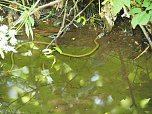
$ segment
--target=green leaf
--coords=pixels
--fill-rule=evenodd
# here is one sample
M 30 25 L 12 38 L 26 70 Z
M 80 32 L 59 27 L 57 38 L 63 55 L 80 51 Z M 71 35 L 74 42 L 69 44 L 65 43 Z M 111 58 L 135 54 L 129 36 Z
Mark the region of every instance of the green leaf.
M 152 10 L 152 3 L 145 9 L 148 10 Z
M 25 22 L 25 30 L 28 37 L 29 37 L 30 34 L 32 38 L 32 41 L 34 39 L 33 36 L 32 23 L 34 26 L 34 22 L 33 18 L 30 17 L 29 16 Z
M 27 52 L 20 54 L 23 56 L 32 56 L 32 54 L 31 50 L 28 50 Z
M 23 96 L 25 97 L 21 97 L 21 99 L 23 103 L 28 103 L 26 102 L 30 101 L 30 97 L 28 96 Z
M 149 21 L 152 22 L 152 15 Z
M 142 4 L 141 0 L 137 0 L 135 1 L 139 4 Z
M 143 5 L 144 7 L 148 7 L 150 4 L 150 0 L 144 0 Z
M 2 50 L 0 50 L 0 54 L 2 59 L 6 58 L 5 57 L 4 54 Z
M 30 15 L 29 18 L 29 22 L 30 22 L 33 27 L 34 25 L 34 20 Z
M 29 23 L 25 22 L 25 32 L 28 37 L 29 37 L 29 29 L 28 24 Z
M 134 15 L 142 12 L 143 11 L 139 8 L 134 8 L 130 10 L 129 13 L 130 15 Z
M 132 20 L 131 23 L 134 30 L 135 28 L 138 24 L 139 23 L 138 20 L 139 16 L 140 18 L 140 14 L 135 14 L 137 15 L 134 15 Z
M 117 12 L 118 14 L 124 5 L 124 2 L 121 0 L 114 0 L 113 2 L 114 14 L 115 15 L 117 15 Z
M 24 7 L 25 5 L 25 0 L 21 0 L 23 5 Z
M 147 11 L 145 11 L 140 14 L 139 25 L 145 25 L 149 22 L 150 18 L 150 15 L 145 12 Z
M 62 50 L 58 47 L 55 47 L 55 50 L 59 52 L 61 54 L 62 54 Z
M 145 108 L 148 103 L 149 102 L 151 98 L 146 98 L 148 99 L 144 99 L 140 101 L 140 104 L 141 108 Z
M 31 33 L 32 41 L 34 39 L 32 27 L 30 25 L 29 29 L 30 35 Z
M 30 44 L 30 48 L 33 49 L 37 50 L 40 49 L 36 46 L 35 45 L 32 41 Z
M 77 23 L 80 23 L 82 20 L 82 25 L 85 25 L 86 23 L 86 18 L 83 16 L 82 16 L 77 19 Z
M 77 21 L 77 23 L 80 23 L 81 22 L 81 18 L 78 18 Z
M 130 0 L 124 0 L 124 4 L 128 7 L 130 7 Z
M 141 25 L 145 25 L 150 21 L 151 15 L 147 14 L 145 10 L 144 12 L 143 12 L 139 14 L 134 15 L 132 20 L 131 23 L 134 29 L 138 24 Z
M 134 72 L 130 73 L 129 74 L 128 79 L 129 77 L 130 82 L 133 82 L 135 77 L 135 73 Z
M 152 10 L 150 10 L 149 12 L 150 13 L 148 14 L 152 16 Z

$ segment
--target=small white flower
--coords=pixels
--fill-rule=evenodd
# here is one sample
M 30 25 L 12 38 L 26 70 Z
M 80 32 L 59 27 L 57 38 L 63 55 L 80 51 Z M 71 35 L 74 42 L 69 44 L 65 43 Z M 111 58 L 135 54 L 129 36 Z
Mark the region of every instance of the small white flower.
M 11 51 L 15 53 L 16 53 L 18 52 L 14 49 L 16 48 L 8 45 L 3 48 L 6 53 Z
M 8 34 L 9 34 L 10 37 L 15 37 L 16 34 L 17 36 L 17 31 L 15 30 L 9 30 Z
M 4 53 L 6 53 L 12 51 L 13 53 L 17 53 L 17 51 L 16 51 L 14 46 L 10 46 L 12 45 L 16 45 L 17 43 L 17 39 L 15 37 L 16 33 L 17 34 L 16 30 L 10 30 L 9 31 L 8 26 L 4 25 L 1 25 L 0 28 L 0 54 L 1 58 L 4 58 Z
M 0 42 L 1 42 L 5 45 L 8 45 L 8 41 L 7 38 L 3 38 L 5 39 L 1 39 Z
M 16 45 L 17 43 L 17 39 L 14 37 L 13 36 L 10 40 L 11 45 Z
M 4 25 L 0 26 L 0 32 L 5 33 L 9 32 L 8 31 L 8 26 Z
M 8 36 L 7 38 L 6 35 L 0 31 L 0 40 L 4 39 L 7 40 L 8 40 Z

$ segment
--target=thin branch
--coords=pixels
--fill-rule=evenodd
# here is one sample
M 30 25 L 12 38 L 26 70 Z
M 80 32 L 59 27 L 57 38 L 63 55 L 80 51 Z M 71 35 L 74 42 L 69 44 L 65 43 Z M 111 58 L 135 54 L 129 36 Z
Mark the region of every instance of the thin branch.
M 147 51 L 149 48 L 150 47 L 148 43 L 147 42 L 147 47 L 143 50 L 145 51 L 143 51 L 136 57 L 133 59 L 135 60 L 139 58 L 141 56 L 146 52 L 147 52 Z
M 63 0 L 57 0 L 53 1 L 47 4 L 40 6 L 30 13 L 30 15 L 31 15 L 36 12 L 47 7 L 52 6 L 61 2 Z
M 152 49 L 152 42 L 149 35 L 146 30 L 144 26 L 142 24 L 140 27 L 142 30 L 145 36 L 149 43 Z

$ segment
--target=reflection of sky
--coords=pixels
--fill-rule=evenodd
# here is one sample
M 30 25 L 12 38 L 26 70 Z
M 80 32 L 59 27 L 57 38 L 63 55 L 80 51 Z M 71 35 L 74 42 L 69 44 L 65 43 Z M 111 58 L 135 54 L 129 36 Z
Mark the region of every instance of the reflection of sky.
M 13 87 L 14 88 L 11 88 L 8 92 L 10 98 L 14 98 L 14 99 L 18 97 L 18 95 L 17 88 Z
M 94 98 L 94 100 L 95 104 L 100 106 L 104 106 L 104 101 L 97 96 Z
M 113 99 L 111 95 L 110 94 L 107 98 L 107 103 L 110 104 L 113 102 Z
M 98 73 L 94 73 L 96 74 L 91 77 L 91 81 L 94 82 L 98 80 L 99 80 L 99 74 Z
M 14 85 L 14 82 L 11 82 L 7 81 L 7 86 L 10 87 Z
M 9 97 L 14 99 L 18 98 L 18 93 L 22 93 L 24 91 L 16 86 L 13 87 L 11 87 L 8 92 L 9 96 Z

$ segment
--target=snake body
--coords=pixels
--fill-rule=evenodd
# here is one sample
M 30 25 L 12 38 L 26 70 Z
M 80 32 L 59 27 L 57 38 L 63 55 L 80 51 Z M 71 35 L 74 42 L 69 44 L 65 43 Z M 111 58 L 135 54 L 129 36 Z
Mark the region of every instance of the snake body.
M 95 46 L 91 51 L 90 51 L 86 53 L 82 54 L 73 54 L 67 53 L 62 51 L 59 45 L 55 42 L 55 47 L 54 47 L 56 50 L 58 52 L 62 55 L 76 58 L 80 58 L 83 57 L 88 56 L 94 53 L 99 47 L 100 46 L 97 40 L 104 36 L 105 34 L 106 33 L 102 32 L 98 35 L 97 36 L 94 40 L 93 39 Z M 50 38 L 55 39 L 55 36 L 56 34 L 49 36 Z M 50 46 L 50 43 L 49 44 Z M 59 50 L 58 51 L 58 49 L 59 49 Z
M 84 54 L 80 54 L 80 55 L 73 54 L 62 52 L 59 53 L 62 55 L 76 58 L 79 58 L 91 55 L 92 54 L 99 48 L 99 43 L 96 41 L 100 38 L 96 37 L 94 40 L 95 46 L 92 50 Z M 58 45 L 55 46 L 60 47 Z
M 100 46 L 97 40 L 104 36 L 106 34 L 102 32 L 93 40 L 95 44 L 95 47 L 90 51 L 84 54 L 80 54 L 80 55 L 73 54 L 62 52 L 59 53 L 62 55 L 76 58 L 80 58 L 83 57 L 88 56 L 94 53 L 99 47 Z M 55 46 L 60 47 L 58 45 Z
M 62 51 L 60 47 L 56 42 L 55 44 L 55 48 L 54 46 L 55 51 L 56 51 L 62 55 L 76 58 L 80 58 L 83 57 L 88 56 L 94 53 L 99 47 L 100 46 L 97 40 L 101 38 L 103 35 L 104 37 L 104 33 L 100 33 L 93 41 L 94 41 L 95 47 L 90 51 L 86 53 L 82 54 L 73 54 L 67 53 Z M 33 43 L 39 44 L 37 43 L 41 44 L 48 45 L 51 43 L 45 42 L 33 41 Z
M 92 50 L 84 54 L 77 55 L 75 54 L 66 53 L 61 51 L 62 52 L 60 52 L 56 50 L 58 52 L 62 55 L 70 57 L 78 58 L 88 56 L 94 53 L 99 47 L 100 46 L 97 40 L 103 36 L 105 35 L 101 33 L 94 39 L 95 46 Z M 27 42 L 23 43 L 16 48 L 16 50 L 23 46 L 24 45 L 28 43 L 42 44 L 46 45 L 50 44 L 48 42 L 34 41 L 30 42 Z M 12 51 L 11 56 L 12 65 L 10 70 L 11 72 L 13 68 L 15 63 L 14 60 L 13 55 L 14 57 L 14 53 Z M 60 49 L 60 48 L 56 43 L 56 47 Z

